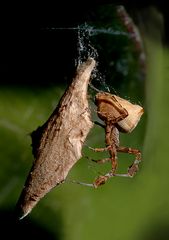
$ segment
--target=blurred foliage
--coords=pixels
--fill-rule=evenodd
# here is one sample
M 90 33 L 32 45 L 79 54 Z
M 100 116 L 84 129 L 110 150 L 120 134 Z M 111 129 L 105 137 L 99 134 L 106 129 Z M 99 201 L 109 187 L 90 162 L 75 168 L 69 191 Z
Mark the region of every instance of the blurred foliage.
M 123 145 L 139 148 L 143 153 L 143 160 L 139 172 L 133 179 L 119 178 L 113 178 L 104 185 L 96 190 L 79 185 L 71 184 L 69 180 L 76 180 L 90 182 L 97 176 L 99 171 L 104 172 L 110 166 L 96 166 L 84 157 L 74 167 L 68 176 L 68 181 L 47 194 L 45 198 L 41 200 L 31 214 L 21 222 L 17 222 L 13 215 L 14 209 L 25 180 L 33 161 L 31 146 L 30 133 L 45 122 L 57 104 L 66 87 L 59 85 L 43 88 L 4 86 L 0 86 L 0 147 L 1 151 L 0 158 L 0 215 L 2 232 L 8 240 L 12 237 L 23 238 L 59 239 L 70 240 L 111 239 L 128 240 L 143 239 L 147 240 L 168 239 L 169 235 L 168 225 L 169 219 L 169 197 L 168 188 L 169 182 L 168 171 L 169 167 L 168 154 L 168 117 L 169 87 L 168 74 L 169 50 L 161 45 L 161 37 L 158 32 L 151 38 L 145 33 L 144 40 L 147 56 L 147 74 L 146 81 L 142 82 L 141 89 L 139 81 L 134 82 L 135 88 L 128 88 L 125 94 L 129 97 L 135 95 L 135 99 L 141 102 L 145 109 L 145 113 L 139 124 L 133 133 L 119 136 Z M 87 144 L 91 146 L 104 146 L 104 133 L 102 129 L 96 126 L 88 136 Z M 120 153 L 119 157 L 120 171 L 125 171 L 132 161 L 132 157 Z M 97 159 L 102 157 L 102 153 L 94 154 L 85 146 L 83 154 Z M 142 98 L 138 98 L 138 90 Z M 129 85 L 133 83 L 129 78 Z

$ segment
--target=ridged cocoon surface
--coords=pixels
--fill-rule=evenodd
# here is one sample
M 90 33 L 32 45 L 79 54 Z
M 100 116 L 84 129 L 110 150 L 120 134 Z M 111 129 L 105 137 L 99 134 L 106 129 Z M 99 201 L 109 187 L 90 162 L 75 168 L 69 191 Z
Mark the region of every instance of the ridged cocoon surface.
M 81 158 L 82 146 L 89 132 L 93 125 L 90 114 L 87 97 L 87 91 L 91 73 L 95 66 L 95 60 L 90 57 L 87 61 L 78 66 L 76 74 L 71 84 L 62 97 L 57 107 L 44 125 L 32 133 L 32 142 L 33 152 L 35 159 L 31 170 L 28 176 L 17 205 L 17 211 L 19 211 L 20 219 L 26 216 L 33 209 L 40 199 L 44 197 L 51 189 L 63 182 L 73 165 Z

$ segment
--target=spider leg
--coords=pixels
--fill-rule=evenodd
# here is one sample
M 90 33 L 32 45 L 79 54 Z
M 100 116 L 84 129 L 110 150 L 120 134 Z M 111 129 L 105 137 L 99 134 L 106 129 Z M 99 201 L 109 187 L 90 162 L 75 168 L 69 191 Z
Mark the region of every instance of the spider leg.
M 104 175 L 100 175 L 93 183 L 86 183 L 78 181 L 72 181 L 72 183 L 77 183 L 75 184 L 83 185 L 89 187 L 97 188 L 102 185 L 106 183 L 107 180 L 113 177 L 119 176 L 122 177 L 129 177 L 129 175 L 127 174 L 115 174 L 111 172 L 113 171 L 110 171 L 110 172 Z
M 95 124 L 105 129 L 105 125 L 97 121 L 94 121 L 94 125 Z
M 95 152 L 100 152 L 107 151 L 112 147 L 110 146 L 105 147 L 103 148 L 93 148 L 89 146 L 87 147 Z
M 103 164 L 109 161 L 111 161 L 111 158 L 102 158 L 104 159 L 100 159 L 96 160 L 92 159 L 91 160 L 96 163 Z
M 112 169 L 113 170 L 111 170 L 113 174 L 115 173 L 118 165 L 117 162 L 117 154 L 116 147 L 113 143 L 113 145 L 111 145 L 111 147 L 109 151 L 111 161 Z
M 107 180 L 111 178 L 116 176 L 116 174 L 114 174 L 112 170 L 111 171 L 107 173 L 104 175 L 100 175 L 93 183 L 94 188 L 97 188 L 102 185 L 106 183 Z
M 109 161 L 111 161 L 111 158 L 107 158 L 101 159 L 96 160 L 90 157 L 86 156 L 83 156 L 86 158 L 91 161 L 95 162 L 96 163 L 103 164 Z
M 95 188 L 96 188 L 106 183 L 107 180 L 112 177 L 116 176 L 116 172 L 115 174 L 117 167 L 117 154 L 116 147 L 113 143 L 113 145 L 111 145 L 109 150 L 110 158 L 107 158 L 106 160 L 112 161 L 111 162 L 111 166 L 112 164 L 111 171 L 105 174 L 106 175 L 101 175 L 95 180 L 93 184 Z M 103 162 L 100 163 L 103 163 L 105 159 L 104 159 L 102 160 L 98 160 Z
M 132 165 L 130 167 L 129 165 L 128 172 L 129 173 L 127 173 L 129 177 L 133 177 L 139 169 L 139 164 L 141 161 L 141 152 L 137 149 L 130 148 L 126 147 L 118 147 L 117 150 L 119 152 L 131 154 L 135 155 L 135 159 Z
M 88 148 L 96 152 L 110 151 L 109 152 L 111 157 L 110 158 L 106 158 L 98 160 L 93 160 L 93 159 L 91 160 L 97 163 L 104 163 L 108 161 L 111 161 L 112 165 L 112 171 L 113 169 L 114 173 L 117 168 L 117 158 L 116 154 L 117 156 L 116 147 L 114 145 L 110 145 L 104 148 L 94 148 L 90 147 Z
M 102 185 L 106 183 L 106 181 L 111 177 L 107 174 L 103 175 L 100 175 L 93 183 L 94 188 L 97 188 Z
M 86 183 L 78 181 L 72 180 L 71 183 L 75 183 L 81 185 L 83 185 L 89 187 L 94 187 L 93 183 Z

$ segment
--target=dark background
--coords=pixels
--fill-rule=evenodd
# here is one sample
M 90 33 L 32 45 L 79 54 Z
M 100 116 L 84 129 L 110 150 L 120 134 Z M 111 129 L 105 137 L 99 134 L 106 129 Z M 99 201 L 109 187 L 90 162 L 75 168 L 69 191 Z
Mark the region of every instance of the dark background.
M 56 27 L 74 27 L 83 22 L 89 17 L 94 14 L 94 10 L 97 6 L 108 3 L 123 4 L 131 15 L 135 12 L 139 11 L 140 14 L 147 6 L 156 6 L 159 11 L 163 14 L 164 18 L 165 33 L 163 39 L 165 44 L 169 42 L 168 19 L 167 5 L 165 1 L 148 1 L 148 3 L 131 1 L 90 1 L 90 3 L 86 1 L 74 1 L 62 2 L 56 1 L 55 4 L 49 2 L 37 4 L 7 4 L 0 7 L 0 26 L 1 32 L 0 55 L 0 84 L 17 84 L 22 85 L 45 86 L 55 83 L 66 83 L 73 72 L 75 64 L 74 63 L 76 44 L 75 38 L 77 37 L 73 31 L 68 33 L 67 31 L 56 31 L 44 30 L 47 28 Z

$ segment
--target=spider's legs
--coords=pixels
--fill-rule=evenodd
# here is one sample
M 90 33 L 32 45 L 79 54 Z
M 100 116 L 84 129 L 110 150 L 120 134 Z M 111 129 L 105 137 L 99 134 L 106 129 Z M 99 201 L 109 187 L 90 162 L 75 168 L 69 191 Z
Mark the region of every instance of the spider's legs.
M 117 150 L 119 152 L 133 154 L 135 155 L 135 159 L 133 163 L 128 169 L 128 173 L 127 173 L 129 177 L 133 177 L 135 175 L 139 168 L 139 164 L 141 161 L 141 152 L 137 149 L 130 148 L 126 147 L 118 147 Z

